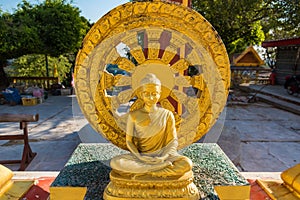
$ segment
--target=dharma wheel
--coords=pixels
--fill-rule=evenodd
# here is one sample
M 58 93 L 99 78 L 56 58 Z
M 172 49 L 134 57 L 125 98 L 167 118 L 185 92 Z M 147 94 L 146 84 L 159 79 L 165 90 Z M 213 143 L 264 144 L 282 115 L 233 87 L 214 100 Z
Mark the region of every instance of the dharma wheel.
M 230 69 L 228 56 L 224 45 L 221 39 L 210 23 L 201 15 L 195 11 L 183 5 L 160 1 L 151 2 L 132 2 L 116 7 L 96 22 L 84 39 L 82 48 L 77 55 L 75 73 L 75 88 L 80 108 L 94 129 L 120 148 L 126 149 L 125 138 L 126 122 L 129 111 L 137 109 L 144 105 L 139 96 L 139 81 L 148 73 L 153 73 L 162 81 L 162 93 L 159 103 L 161 107 L 168 109 L 174 113 L 180 149 L 198 140 L 207 133 L 216 121 L 225 106 L 230 84 Z

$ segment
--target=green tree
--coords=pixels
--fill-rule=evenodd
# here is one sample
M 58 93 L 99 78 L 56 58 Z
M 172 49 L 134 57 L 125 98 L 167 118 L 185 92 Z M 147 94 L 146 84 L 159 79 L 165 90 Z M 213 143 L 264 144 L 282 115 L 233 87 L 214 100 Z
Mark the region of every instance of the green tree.
M 34 53 L 36 50 L 36 46 L 40 46 L 40 42 L 38 34 L 38 28 L 34 25 L 34 21 L 30 15 L 27 10 L 19 10 L 14 14 L 0 12 L 0 39 L 1 37 L 0 44 L 0 60 L 4 60 L 18 57 L 19 56 L 24 55 L 24 53 Z
M 263 17 L 263 7 L 262 0 L 192 0 L 192 8 L 198 12 L 206 18 L 210 22 L 221 37 L 227 49 L 229 54 L 236 52 L 243 51 L 247 46 L 251 45 L 258 44 L 264 40 L 264 33 L 260 21 Z M 143 1 L 150 1 L 148 0 L 131 0 L 132 2 Z
M 258 44 L 264 40 L 264 35 L 261 24 L 260 20 L 264 18 L 264 7 L 263 0 L 238 0 L 240 1 L 232 0 L 193 0 L 193 8 L 204 16 L 213 26 L 217 31 L 221 37 L 227 49 L 229 54 L 236 52 L 240 52 L 244 50 L 247 46 L 251 45 Z
M 232 0 L 193 0 L 193 8 L 203 15 L 208 21 L 210 21 L 219 33 L 227 48 L 229 53 L 240 52 L 245 49 L 246 46 L 255 44 L 259 45 L 264 39 L 269 40 L 296 37 L 300 37 L 300 5 L 299 0 L 238 0 L 240 1 Z
M 273 0 L 268 4 L 269 6 L 269 14 L 265 16 L 266 17 L 262 20 L 263 28 L 263 29 L 266 35 L 266 39 L 269 40 L 288 38 L 299 37 L 300 35 L 300 5 L 299 0 Z
M 258 45 L 266 39 L 269 40 L 296 37 L 300 37 L 300 5 L 299 0 L 192 0 L 192 8 L 201 14 L 210 22 L 220 35 L 229 53 L 240 52 L 244 50 L 247 46 L 256 44 Z M 131 2 L 144 1 L 151 1 L 149 0 L 130 0 Z
M 34 51 L 34 47 L 38 40 L 37 30 L 32 24 L 32 20 L 25 11 L 24 13 L 19 15 L 15 15 L 8 13 L 0 11 L 0 91 L 9 85 L 8 80 L 5 73 L 3 69 L 7 63 L 7 59 L 9 59 L 24 55 L 24 53 L 31 53 Z
M 82 39 L 85 35 L 89 27 L 88 22 L 85 18 L 80 16 L 80 10 L 68 3 L 66 4 L 64 0 L 47 0 L 43 3 L 32 8 L 32 16 L 39 31 L 38 34 L 42 41 L 42 45 L 40 48 L 40 53 L 44 53 L 53 56 L 57 56 L 66 53 L 77 51 L 81 44 Z
M 44 66 L 45 60 L 45 56 L 40 54 L 33 54 L 29 55 L 25 55 L 13 60 L 12 65 L 7 71 L 7 72 L 10 76 L 14 76 L 31 77 L 29 76 L 45 77 L 47 72 Z M 61 55 L 58 57 L 53 57 L 49 56 L 48 59 L 50 68 L 49 69 L 49 75 L 53 77 L 59 76 L 59 80 L 63 80 L 66 76 L 66 75 L 70 70 L 72 65 L 66 56 Z
M 25 0 L 19 7 L 23 10 L 28 10 L 29 14 L 32 18 L 38 30 L 38 34 L 41 44 L 39 45 L 36 53 L 43 54 L 45 55 L 46 67 L 46 75 L 49 76 L 48 67 L 48 55 L 53 56 L 58 56 L 66 53 L 77 52 L 81 44 L 81 42 L 89 27 L 88 21 L 83 17 L 80 16 L 80 10 L 64 0 L 45 0 L 44 3 L 34 6 L 28 5 Z
M 12 58 L 16 58 L 23 55 L 32 54 L 44 54 L 46 65 L 46 76 L 49 76 L 48 61 L 48 56 L 58 57 L 64 54 L 72 54 L 76 53 L 80 46 L 83 38 L 89 28 L 88 20 L 80 16 L 80 10 L 64 0 L 46 0 L 42 3 L 37 5 L 32 5 L 25 0 L 23 0 L 18 6 L 17 10 L 13 14 L 5 13 L 0 10 L 0 60 L 3 65 L 0 68 L 0 80 L 4 78 L 3 67 L 6 63 L 6 60 Z

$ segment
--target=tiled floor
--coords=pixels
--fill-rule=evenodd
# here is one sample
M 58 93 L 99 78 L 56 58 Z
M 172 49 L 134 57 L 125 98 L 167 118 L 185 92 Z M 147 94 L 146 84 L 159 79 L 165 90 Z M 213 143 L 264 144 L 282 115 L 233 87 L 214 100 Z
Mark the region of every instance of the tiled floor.
M 257 184 L 256 180 L 250 179 L 248 179 L 248 180 L 251 185 L 251 187 L 250 200 L 271 200 L 271 199 L 263 189 Z
M 36 178 L 35 181 L 36 184 L 30 188 L 26 194 L 22 197 L 22 200 L 48 200 L 50 194 L 49 190 L 50 186 L 54 180 L 56 178 L 54 177 L 39 177 L 41 178 Z M 251 187 L 250 200 L 272 200 L 256 182 L 256 180 L 250 179 L 248 179 L 248 180 L 251 185 Z
M 49 189 L 51 185 L 55 178 L 56 177 L 42 177 L 34 180 L 36 184 L 32 186 L 29 190 L 22 198 L 22 200 L 48 200 L 50 193 Z

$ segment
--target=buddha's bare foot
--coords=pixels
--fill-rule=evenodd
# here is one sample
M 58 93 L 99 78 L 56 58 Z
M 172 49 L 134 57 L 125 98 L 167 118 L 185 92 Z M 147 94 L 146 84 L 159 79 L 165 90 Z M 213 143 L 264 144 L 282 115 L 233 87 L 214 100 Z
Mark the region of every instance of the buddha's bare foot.
M 133 180 L 135 180 L 146 175 L 147 174 L 135 174 L 130 178 Z

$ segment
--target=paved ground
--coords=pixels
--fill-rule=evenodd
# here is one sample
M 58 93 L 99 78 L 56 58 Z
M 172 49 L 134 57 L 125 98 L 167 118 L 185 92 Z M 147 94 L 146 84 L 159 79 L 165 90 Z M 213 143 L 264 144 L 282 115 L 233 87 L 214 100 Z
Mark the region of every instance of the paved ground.
M 255 103 L 247 106 L 240 106 L 238 105 L 227 107 L 227 114 L 223 130 L 220 138 L 218 142 L 220 146 L 228 156 L 241 171 L 254 172 L 275 172 L 282 171 L 300 162 L 300 116 L 284 111 L 278 109 L 264 103 Z
M 203 138 L 201 142 L 217 142 L 224 151 L 241 171 L 256 172 L 278 172 L 290 167 L 300 162 L 300 116 L 289 112 L 278 109 L 269 104 L 260 102 L 248 103 L 238 103 L 228 104 L 219 121 L 213 128 L 210 133 Z M 83 117 L 77 105 L 75 96 L 50 96 L 44 103 L 34 106 L 16 106 L 0 105 L 0 113 L 40 113 L 40 120 L 36 123 L 30 123 L 30 143 L 33 150 L 38 154 L 26 170 L 29 171 L 56 171 L 61 170 L 76 147 L 81 141 L 86 142 L 106 142 L 92 130 Z M 22 148 L 22 144 L 11 141 L 0 141 L 0 160 L 5 159 L 17 159 L 21 157 Z M 0 123 L 0 134 L 18 131 L 18 123 Z M 19 167 L 12 164 L 9 168 L 15 170 Z M 281 93 L 282 89 L 278 87 L 278 93 Z M 295 97 L 296 101 L 300 101 L 300 97 Z
M 298 104 L 299 106 L 300 104 L 300 94 L 296 94 L 292 95 L 287 94 L 287 92 L 284 88 L 283 86 L 279 85 L 251 85 L 248 87 L 264 94 L 270 94 L 281 99 Z
M 82 126 L 80 123 L 75 122 L 72 110 L 72 101 L 77 99 L 73 96 L 50 96 L 44 103 L 33 106 L 24 106 L 18 105 L 16 106 L 0 105 L 0 113 L 19 113 L 32 114 L 39 113 L 40 117 L 38 122 L 29 124 L 29 140 L 33 151 L 38 153 L 37 155 L 28 167 L 27 170 L 44 171 L 54 171 L 61 170 L 73 151 L 80 142 L 77 132 Z M 0 141 L 0 160 L 11 159 L 21 159 L 22 147 L 21 141 Z M 0 134 L 7 133 L 7 132 L 14 133 L 20 132 L 18 123 L 0 123 Z M 10 168 L 14 170 L 18 167 L 13 164 Z
M 218 143 L 233 162 L 241 171 L 252 172 L 276 172 L 284 170 L 300 162 L 300 111 L 300 96 L 294 95 L 295 96 L 288 95 L 283 86 L 275 85 L 276 86 L 269 85 L 265 86 L 261 85 L 250 85 L 249 87 L 252 91 L 251 95 L 239 96 L 236 99 L 241 101 L 229 101 L 227 109 L 225 124 L 220 139 Z M 246 103 L 254 94 L 260 99 L 254 103 Z

